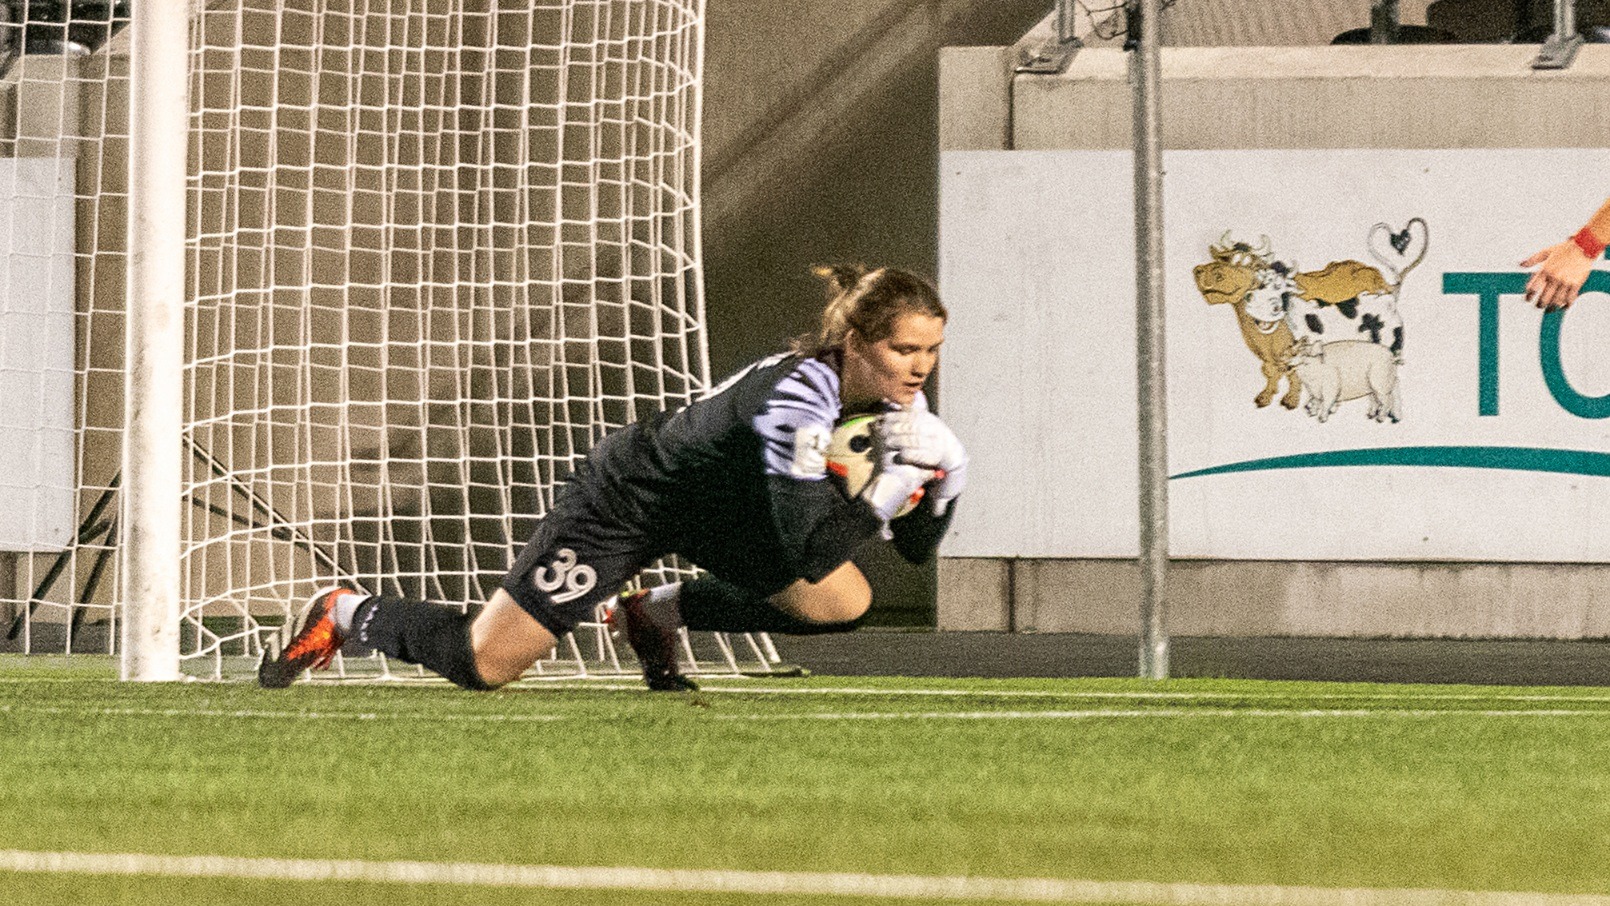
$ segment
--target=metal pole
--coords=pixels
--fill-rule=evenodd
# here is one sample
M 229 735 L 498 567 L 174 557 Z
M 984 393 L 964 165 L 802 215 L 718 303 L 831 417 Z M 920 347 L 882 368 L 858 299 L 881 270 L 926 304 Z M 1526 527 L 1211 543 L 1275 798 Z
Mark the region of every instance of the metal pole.
M 149 0 L 135 5 L 131 26 L 128 254 L 126 334 L 123 520 L 125 531 L 120 595 L 125 609 L 121 674 L 126 681 L 170 681 L 179 679 L 180 563 L 185 245 L 186 224 L 188 0 Z
M 1563 39 L 1576 35 L 1577 31 L 1574 14 L 1574 0 L 1555 0 L 1554 23 L 1553 37 Z
M 1141 615 L 1140 676 L 1152 679 L 1165 679 L 1169 673 L 1165 591 L 1168 560 L 1166 405 L 1164 335 L 1162 152 L 1160 104 L 1160 37 L 1159 0 L 1138 0 L 1140 35 L 1131 58 L 1134 106 L 1135 232 L 1136 236 L 1140 555 L 1141 579 Z
M 1057 0 L 1055 7 L 1055 19 L 1056 39 L 1061 44 L 1066 44 L 1075 40 L 1075 21 L 1074 0 Z
M 1570 66 L 1578 51 L 1585 42 L 1583 37 L 1578 33 L 1575 19 L 1574 0 L 1555 0 L 1553 32 L 1542 45 L 1538 55 L 1531 64 L 1533 69 L 1564 69 Z

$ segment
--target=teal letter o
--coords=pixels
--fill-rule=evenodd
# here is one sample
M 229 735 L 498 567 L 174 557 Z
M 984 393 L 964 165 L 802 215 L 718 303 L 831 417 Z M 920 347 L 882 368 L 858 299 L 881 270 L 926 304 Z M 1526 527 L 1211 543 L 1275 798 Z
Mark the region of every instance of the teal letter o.
M 1600 419 L 1610 417 L 1610 394 L 1596 397 L 1583 396 L 1575 391 L 1564 376 L 1561 364 L 1561 348 L 1560 339 L 1563 311 L 1550 311 L 1543 316 L 1540 335 L 1540 363 L 1545 383 L 1556 402 L 1567 411 L 1581 418 Z M 1597 292 L 1610 293 L 1610 272 L 1593 271 L 1583 286 L 1582 292 Z

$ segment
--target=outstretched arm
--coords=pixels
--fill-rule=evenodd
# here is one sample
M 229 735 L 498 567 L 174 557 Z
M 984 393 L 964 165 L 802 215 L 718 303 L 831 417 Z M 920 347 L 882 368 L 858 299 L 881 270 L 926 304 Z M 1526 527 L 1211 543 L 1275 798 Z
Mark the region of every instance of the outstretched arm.
M 1542 266 L 1532 276 L 1526 285 L 1526 299 L 1545 311 L 1567 308 L 1574 301 L 1592 270 L 1593 262 L 1603 254 L 1610 237 L 1610 200 L 1607 200 L 1580 231 L 1567 240 L 1539 251 L 1521 262 L 1522 267 Z

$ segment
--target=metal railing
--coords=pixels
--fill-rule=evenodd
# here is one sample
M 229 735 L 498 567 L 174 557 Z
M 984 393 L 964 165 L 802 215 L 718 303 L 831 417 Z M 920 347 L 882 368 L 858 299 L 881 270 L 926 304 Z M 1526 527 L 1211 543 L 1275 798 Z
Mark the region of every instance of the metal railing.
M 1538 55 L 1532 62 L 1532 68 L 1542 70 L 1563 69 L 1569 67 L 1585 40 L 1577 29 L 1575 14 L 1575 0 L 1554 0 L 1554 23 L 1553 32 L 1543 44 Z

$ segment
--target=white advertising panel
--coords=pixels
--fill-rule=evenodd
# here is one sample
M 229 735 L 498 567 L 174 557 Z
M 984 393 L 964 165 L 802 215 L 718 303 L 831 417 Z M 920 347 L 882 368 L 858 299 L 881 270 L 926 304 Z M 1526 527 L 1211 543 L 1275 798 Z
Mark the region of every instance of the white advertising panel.
M 1602 265 L 1568 313 L 1545 315 L 1523 299 L 1523 256 L 1568 237 L 1602 201 L 1610 150 L 1183 151 L 1165 155 L 1165 266 L 1171 553 L 1185 558 L 1610 562 L 1610 263 Z M 952 315 L 940 379 L 941 413 L 970 446 L 971 483 L 943 552 L 948 556 L 1127 557 L 1138 553 L 1133 177 L 1128 152 L 949 152 L 942 156 L 940 285 Z
M 71 543 L 74 529 L 74 254 L 73 161 L 69 159 L 20 158 L 0 160 L 0 515 L 0 551 L 57 551 Z

